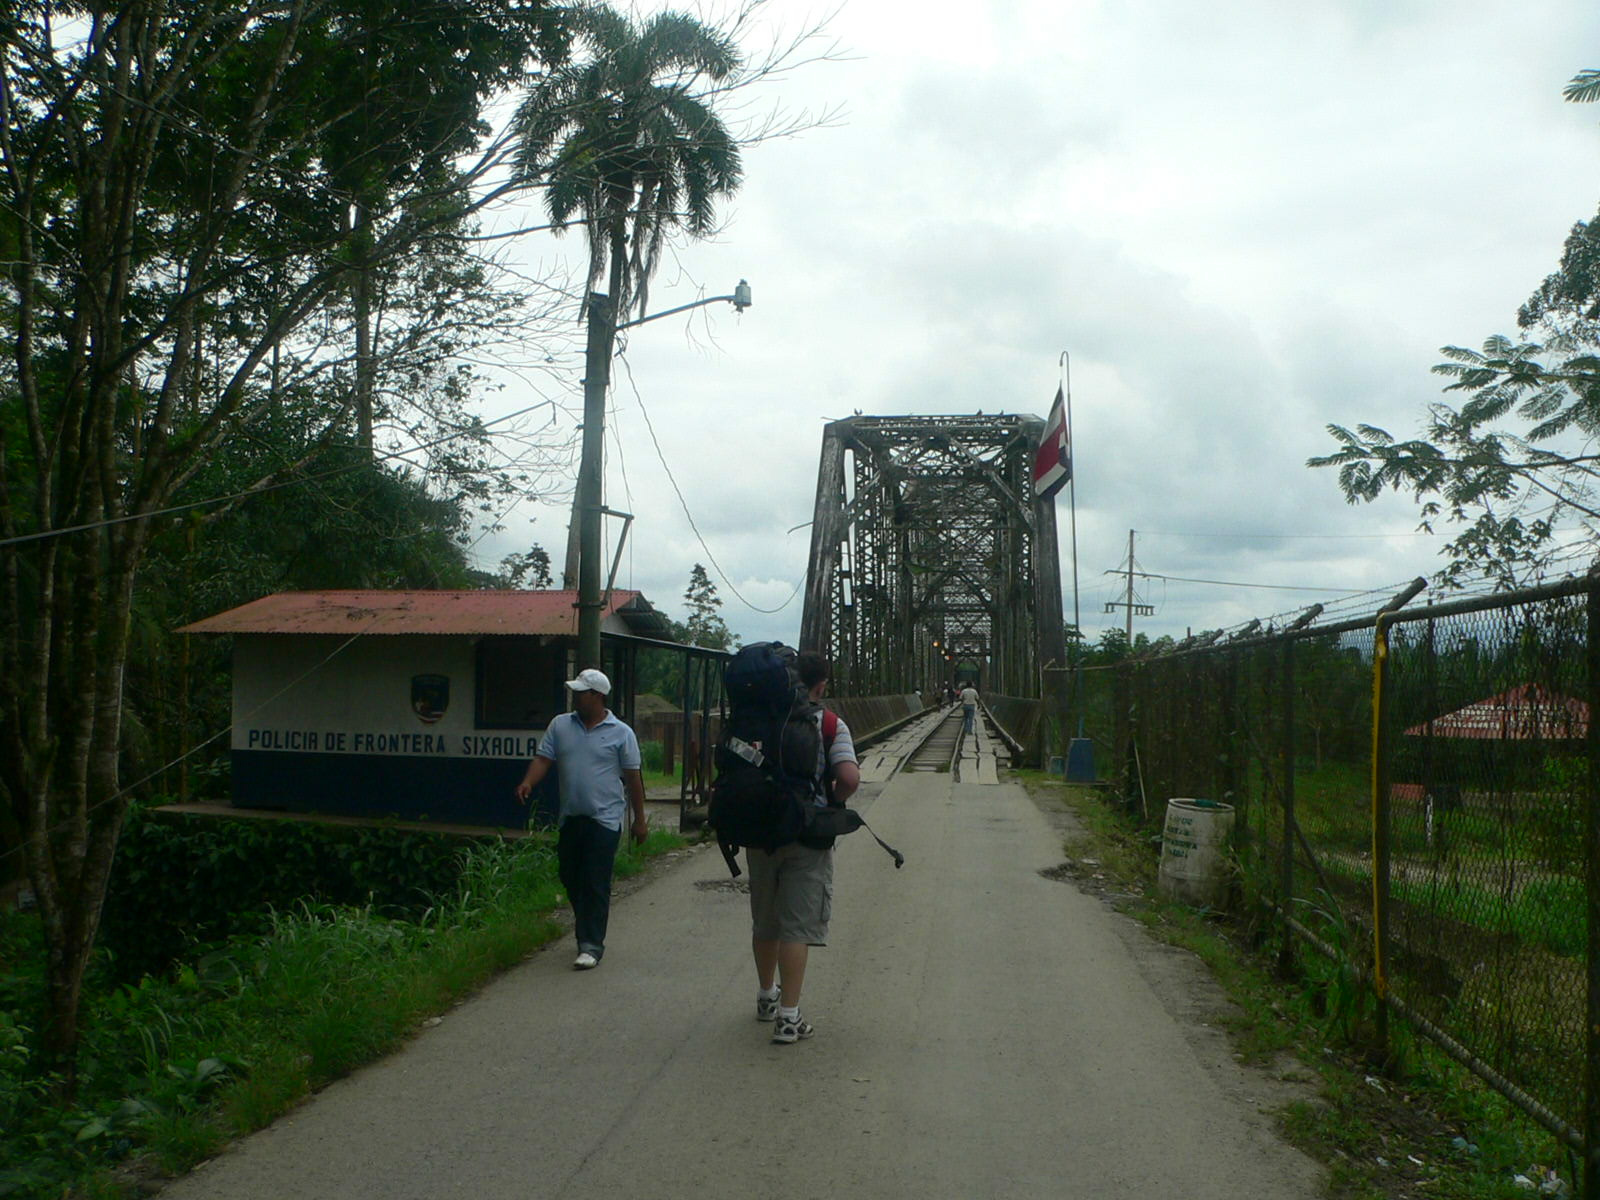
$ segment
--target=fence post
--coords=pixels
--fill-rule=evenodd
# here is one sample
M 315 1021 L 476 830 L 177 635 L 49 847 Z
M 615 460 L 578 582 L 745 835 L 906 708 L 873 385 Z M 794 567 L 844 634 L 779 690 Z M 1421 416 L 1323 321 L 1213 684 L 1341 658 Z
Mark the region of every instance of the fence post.
M 1586 883 L 1587 953 L 1587 986 L 1585 1034 L 1584 1113 L 1583 1121 L 1584 1159 L 1581 1187 L 1584 1200 L 1600 1200 L 1600 1075 L 1600 576 L 1591 570 L 1589 589 L 1586 596 L 1587 614 L 1586 651 L 1588 719 L 1586 731 L 1587 777 L 1584 846 Z
M 1281 745 L 1280 789 L 1283 812 L 1280 883 L 1280 907 L 1285 916 L 1291 913 L 1294 896 L 1295 790 L 1295 704 L 1294 648 L 1295 638 L 1291 635 L 1284 639 L 1281 687 L 1282 734 Z M 1287 974 L 1293 970 L 1294 960 L 1293 931 L 1285 919 L 1278 966 L 1281 973 Z
M 1376 1017 L 1378 1049 L 1386 1055 L 1389 1047 L 1388 1032 L 1389 1019 L 1387 957 L 1391 832 L 1389 787 L 1391 770 L 1388 755 L 1386 710 L 1389 649 L 1389 628 L 1399 611 L 1426 587 L 1426 581 L 1419 577 L 1376 614 L 1373 671 L 1374 682 L 1371 781 L 1373 864 L 1373 986 L 1377 1001 Z
M 1375 621 L 1371 766 L 1372 903 L 1373 929 L 1373 986 L 1376 997 L 1376 1032 L 1379 1050 L 1386 1053 L 1388 1048 L 1388 981 L 1386 972 L 1390 853 L 1389 834 L 1389 764 L 1387 759 L 1386 714 L 1388 663 L 1388 611 L 1380 611 Z
M 1237 742 L 1239 734 L 1238 701 L 1239 650 L 1229 650 L 1223 654 L 1224 668 L 1223 705 L 1220 740 L 1223 750 L 1223 773 L 1219 799 L 1238 808 L 1243 806 L 1240 791 Z M 1235 838 L 1239 836 L 1240 828 L 1249 823 L 1249 814 L 1245 812 L 1235 825 Z

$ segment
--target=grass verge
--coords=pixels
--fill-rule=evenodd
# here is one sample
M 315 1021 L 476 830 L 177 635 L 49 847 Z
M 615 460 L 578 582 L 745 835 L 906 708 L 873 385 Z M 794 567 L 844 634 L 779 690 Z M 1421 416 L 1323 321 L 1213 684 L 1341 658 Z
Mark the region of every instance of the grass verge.
M 1012 773 L 1046 804 L 1059 804 L 1076 816 L 1082 831 L 1064 846 L 1079 886 L 1098 893 L 1144 925 L 1152 935 L 1192 951 L 1205 963 L 1236 1008 L 1227 1023 L 1238 1051 L 1250 1065 L 1272 1067 L 1287 1052 L 1318 1078 L 1316 1099 L 1295 1103 L 1279 1117 L 1286 1138 L 1328 1168 L 1329 1195 L 1339 1200 L 1509 1200 L 1514 1197 L 1576 1194 L 1575 1165 L 1563 1147 L 1482 1082 L 1394 1020 L 1387 1063 L 1380 1069 L 1370 1055 L 1370 1005 L 1347 970 L 1300 943 L 1295 950 L 1294 970 L 1285 977 L 1275 966 L 1279 934 L 1268 909 L 1247 897 L 1239 915 L 1206 914 L 1157 895 L 1158 839 L 1130 824 L 1093 789 L 1067 785 L 1038 771 Z
M 18 1110 L 27 1122 L 0 1135 L 0 1196 L 112 1198 L 140 1194 L 163 1176 L 182 1173 L 236 1138 L 270 1123 L 316 1089 L 395 1048 L 427 1020 L 561 933 L 554 911 L 560 902 L 552 835 L 473 848 L 459 891 L 414 922 L 392 920 L 362 909 L 309 906 L 275 915 L 266 935 L 236 939 L 171 973 L 94 998 L 87 1017 L 84 1054 L 97 1056 L 100 1077 L 117 1081 L 75 1107 L 55 1110 L 42 1103 Z M 621 850 L 614 871 L 620 879 L 638 874 L 654 856 L 686 845 L 678 836 L 657 830 L 643 845 Z

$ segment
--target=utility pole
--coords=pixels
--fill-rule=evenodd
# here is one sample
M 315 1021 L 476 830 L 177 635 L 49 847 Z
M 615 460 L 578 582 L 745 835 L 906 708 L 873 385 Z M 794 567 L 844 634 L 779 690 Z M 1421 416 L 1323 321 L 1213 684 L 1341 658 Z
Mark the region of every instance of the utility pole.
M 588 316 L 584 392 L 584 420 L 579 474 L 575 498 L 579 528 L 577 669 L 600 666 L 601 599 L 600 593 L 602 505 L 602 476 L 605 409 L 615 331 L 610 296 L 592 291 L 588 296 Z
M 1111 613 L 1118 609 L 1125 609 L 1125 629 L 1126 643 L 1130 651 L 1133 645 L 1132 626 L 1134 615 L 1153 616 L 1155 611 L 1153 606 L 1135 601 L 1134 578 L 1137 573 L 1134 556 L 1134 548 L 1135 530 L 1130 529 L 1129 533 L 1125 596 L 1124 601 L 1109 601 L 1105 603 L 1105 613 Z
M 715 302 L 730 302 L 740 314 L 751 304 L 751 288 L 742 278 L 732 294 L 700 299 L 657 313 L 618 323 L 608 294 L 589 292 L 584 389 L 584 415 L 580 465 L 574 502 L 578 529 L 578 624 L 577 669 L 601 666 L 600 636 L 603 601 L 601 593 L 601 563 L 603 503 L 603 455 L 605 411 L 614 341 L 618 331 Z
M 1135 569 L 1134 554 L 1134 547 L 1135 531 L 1130 528 L 1128 548 L 1128 564 L 1125 601 L 1126 617 L 1125 633 L 1128 647 L 1132 647 L 1132 627 L 1134 596 L 1133 574 Z

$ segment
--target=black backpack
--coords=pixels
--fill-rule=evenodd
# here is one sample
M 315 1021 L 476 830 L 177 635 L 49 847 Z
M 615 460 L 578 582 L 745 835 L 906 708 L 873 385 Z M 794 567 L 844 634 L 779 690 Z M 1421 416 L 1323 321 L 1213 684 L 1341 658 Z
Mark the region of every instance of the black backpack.
M 821 706 L 812 701 L 798 674 L 796 651 L 781 643 L 755 643 L 740 649 L 725 667 L 723 682 L 730 707 L 715 760 L 716 770 L 707 817 L 734 878 L 741 874 L 736 857 L 739 847 L 756 847 L 769 852 L 796 841 L 820 850 L 831 846 L 835 837 L 866 825 L 857 812 L 841 807 L 820 808 L 815 802 L 822 785 L 823 758 Z M 904 858 L 875 835 L 876 839 L 901 867 Z
M 807 809 L 815 804 L 821 746 L 816 706 L 798 677 L 796 651 L 780 643 L 754 643 L 740 649 L 726 666 L 723 680 L 730 707 L 715 758 L 716 773 L 707 818 L 734 873 L 739 873 L 732 857 L 739 847 L 756 847 L 769 851 L 800 839 L 805 830 Z

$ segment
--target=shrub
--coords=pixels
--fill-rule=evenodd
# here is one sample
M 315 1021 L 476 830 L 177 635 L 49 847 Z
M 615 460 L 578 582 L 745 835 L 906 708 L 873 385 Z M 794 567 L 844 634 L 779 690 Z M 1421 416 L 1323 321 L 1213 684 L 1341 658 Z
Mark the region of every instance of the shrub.
M 272 910 L 285 910 L 303 902 L 370 909 L 381 916 L 411 920 L 454 891 L 461 875 L 464 845 L 458 836 L 379 827 L 349 827 L 257 819 L 207 820 L 136 808 L 130 813 L 119 845 L 102 921 L 100 941 L 113 982 L 127 982 L 166 969 L 174 960 L 237 935 L 264 933 Z

